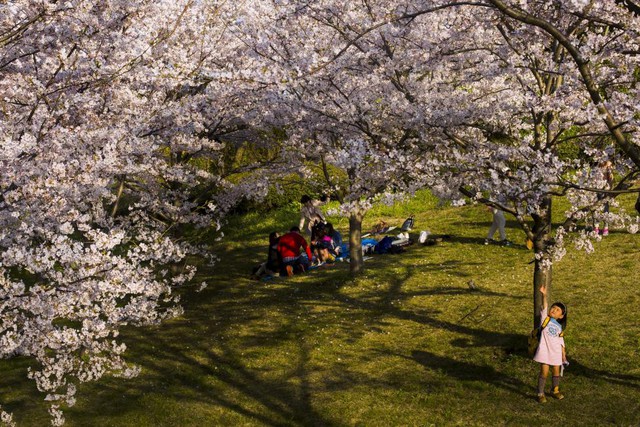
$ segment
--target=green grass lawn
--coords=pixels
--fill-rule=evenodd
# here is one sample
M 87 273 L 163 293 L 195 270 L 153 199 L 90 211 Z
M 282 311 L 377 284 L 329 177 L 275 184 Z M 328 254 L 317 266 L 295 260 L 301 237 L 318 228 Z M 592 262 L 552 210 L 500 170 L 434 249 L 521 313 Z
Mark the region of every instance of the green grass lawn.
M 570 364 L 560 385 L 567 398 L 541 405 L 535 400 L 538 365 L 526 356 L 526 336 L 532 324 L 532 254 L 524 245 L 524 235 L 509 221 L 507 233 L 515 245 L 508 247 L 481 244 L 490 225 L 490 215 L 483 206 L 446 207 L 423 195 L 404 205 L 373 210 L 365 219 L 365 229 L 381 219 L 399 226 L 409 213 L 416 213 L 416 231 L 427 229 L 436 234 L 448 234 L 452 237 L 434 246 L 411 245 L 404 254 L 376 256 L 365 263 L 366 273 L 352 280 L 344 263 L 291 278 L 260 282 L 249 280 L 250 269 L 265 258 L 268 232 L 283 231 L 298 220 L 295 209 L 231 218 L 225 237 L 214 249 L 223 259 L 215 268 L 201 271 L 198 281 L 206 280 L 210 286 L 200 293 L 184 294 L 185 315 L 157 327 L 124 331 L 130 360 L 143 368 L 140 376 L 131 380 L 109 378 L 79 387 L 78 405 L 65 411 L 69 426 L 210 426 L 218 425 L 311 426 L 588 425 L 640 425 L 640 236 L 616 230 L 596 245 L 596 252 L 589 255 L 570 248 L 566 257 L 554 267 L 552 299 L 566 302 L 569 308 L 566 339 Z M 19 425 L 38 426 L 47 424 L 46 407 L 34 385 L 25 378 L 26 359 L 1 362 L 0 402 L 14 413 Z M 335 226 L 346 235 L 348 220 L 333 218 Z M 479 289 L 470 290 L 468 281 L 473 280 Z

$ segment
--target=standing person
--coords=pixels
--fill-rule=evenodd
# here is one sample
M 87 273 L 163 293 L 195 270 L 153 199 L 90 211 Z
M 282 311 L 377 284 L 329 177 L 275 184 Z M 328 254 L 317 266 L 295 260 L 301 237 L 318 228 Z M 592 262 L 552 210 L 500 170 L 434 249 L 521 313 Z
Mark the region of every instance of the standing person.
M 549 368 L 551 365 L 552 375 L 552 396 L 558 399 L 563 399 L 564 395 L 559 391 L 560 371 L 561 365 L 567 364 L 565 345 L 563 334 L 567 321 L 567 310 L 565 305 L 560 302 L 555 302 L 548 310 L 547 290 L 545 284 L 539 289 L 543 296 L 543 307 L 541 311 L 541 324 L 542 328 L 539 345 L 534 356 L 533 360 L 540 363 L 540 373 L 538 381 L 538 400 L 541 404 L 546 402 L 546 398 L 544 393 L 546 380 L 549 373 Z
M 277 249 L 281 261 L 280 274 L 283 275 L 291 276 L 296 272 L 303 272 L 308 269 L 312 258 L 311 250 L 304 237 L 300 234 L 300 230 L 297 226 L 293 226 L 288 233 L 280 237 L 278 242 Z M 305 259 L 301 254 L 302 250 L 306 251 L 307 258 Z
M 488 206 L 488 210 L 492 213 L 492 224 L 489 230 L 487 237 L 484 242 L 485 246 L 496 241 L 492 238 L 497 230 L 499 232 L 500 240 L 498 243 L 505 245 L 509 245 L 510 243 L 506 238 L 506 234 L 505 227 L 506 221 L 503 212 L 499 209 L 494 207 Z
M 319 200 L 313 199 L 307 195 L 303 195 L 300 201 L 302 205 L 301 212 L 301 216 L 298 228 L 301 230 L 305 229 L 308 236 L 311 236 L 314 225 L 318 223 L 326 223 L 325 218 L 319 206 L 321 206 L 329 201 L 328 197 L 324 196 Z M 305 221 L 306 223 L 306 229 L 305 226 Z

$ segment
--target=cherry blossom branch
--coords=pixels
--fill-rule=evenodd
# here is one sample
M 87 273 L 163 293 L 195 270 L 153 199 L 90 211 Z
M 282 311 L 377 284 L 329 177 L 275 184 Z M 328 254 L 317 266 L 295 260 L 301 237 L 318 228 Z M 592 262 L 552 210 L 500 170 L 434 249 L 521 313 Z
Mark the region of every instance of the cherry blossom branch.
M 640 168 L 640 146 L 634 144 L 628 140 L 619 128 L 619 126 L 611 112 L 604 102 L 600 94 L 600 90 L 595 81 L 592 75 L 588 59 L 584 58 L 577 47 L 571 42 L 567 36 L 549 22 L 531 15 L 525 12 L 509 6 L 502 0 L 487 0 L 491 3 L 499 10 L 508 16 L 519 21 L 539 28 L 545 31 L 560 43 L 572 57 L 582 77 L 585 86 L 594 104 L 602 116 L 605 123 L 616 142 L 635 164 Z

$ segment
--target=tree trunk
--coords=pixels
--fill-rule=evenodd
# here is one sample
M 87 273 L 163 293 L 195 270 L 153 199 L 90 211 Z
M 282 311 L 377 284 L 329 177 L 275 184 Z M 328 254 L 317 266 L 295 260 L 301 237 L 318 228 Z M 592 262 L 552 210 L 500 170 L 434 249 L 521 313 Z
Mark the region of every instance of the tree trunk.
M 351 213 L 349 221 L 349 244 L 350 266 L 350 271 L 353 275 L 359 272 L 363 269 L 363 258 L 361 238 L 361 232 L 363 213 L 359 210 Z
M 116 200 L 114 204 L 112 209 L 111 216 L 113 218 L 115 218 L 123 192 L 126 178 L 126 176 L 122 176 L 120 180 L 116 196 Z
M 538 289 L 544 285 L 546 285 L 548 297 L 551 293 L 552 275 L 552 269 L 551 265 L 548 261 L 550 256 L 548 252 L 548 247 L 550 243 L 550 235 L 552 223 L 551 216 L 552 201 L 550 196 L 546 196 L 541 206 L 546 210 L 540 215 L 532 215 L 534 221 L 533 234 L 533 243 L 536 256 L 533 283 L 533 327 L 537 327 L 540 323 L 540 312 L 543 306 L 543 296 Z

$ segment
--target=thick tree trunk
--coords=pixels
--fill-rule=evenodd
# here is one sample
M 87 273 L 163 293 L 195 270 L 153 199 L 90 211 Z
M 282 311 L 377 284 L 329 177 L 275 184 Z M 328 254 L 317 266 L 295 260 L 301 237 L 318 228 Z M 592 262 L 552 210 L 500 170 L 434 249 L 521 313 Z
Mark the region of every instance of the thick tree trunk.
M 540 323 L 540 314 L 543 304 L 543 296 L 538 289 L 544 285 L 546 285 L 548 296 L 551 292 L 552 276 L 552 268 L 550 263 L 548 263 L 549 258 L 548 247 L 550 242 L 551 222 L 551 212 L 552 204 L 551 197 L 547 196 L 543 202 L 545 212 L 540 215 L 532 215 L 534 221 L 533 234 L 533 243 L 536 256 L 533 283 L 533 327 L 537 327 Z
M 349 243 L 350 265 L 350 271 L 353 275 L 359 272 L 363 269 L 363 258 L 361 238 L 361 232 L 363 213 L 359 211 L 352 212 L 349 221 Z

